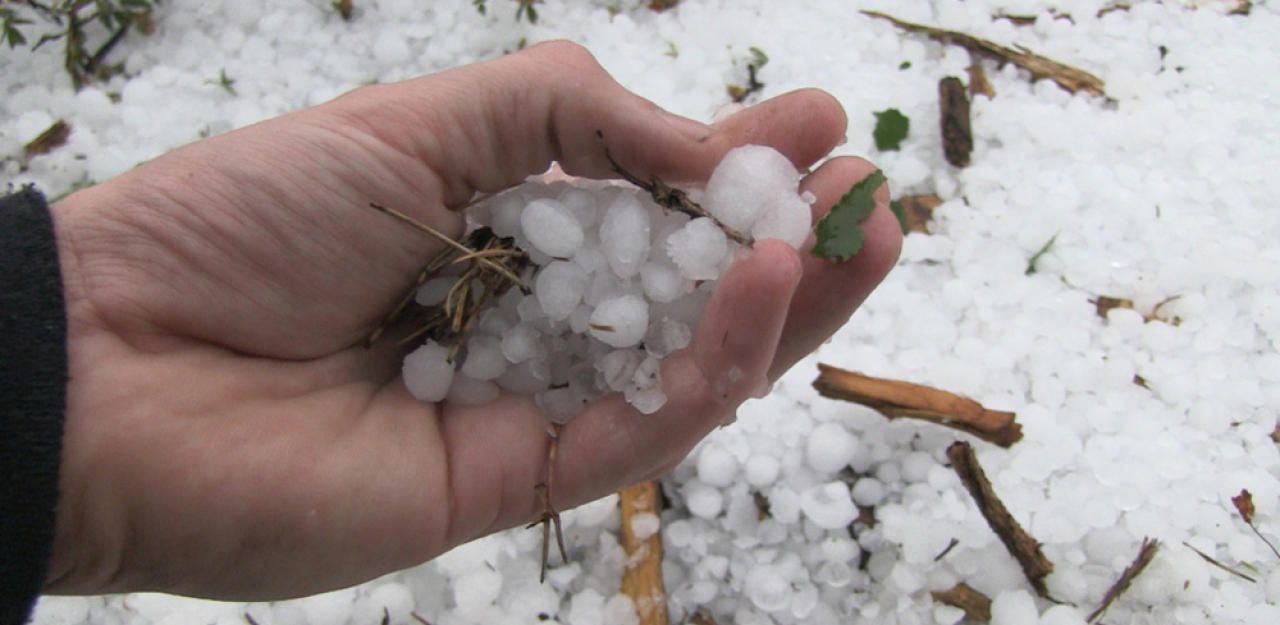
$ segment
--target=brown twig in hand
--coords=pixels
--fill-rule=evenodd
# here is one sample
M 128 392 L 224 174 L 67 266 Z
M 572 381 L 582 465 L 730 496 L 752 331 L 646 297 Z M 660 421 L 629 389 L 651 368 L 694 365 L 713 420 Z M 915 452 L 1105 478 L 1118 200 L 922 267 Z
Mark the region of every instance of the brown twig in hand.
M 659 206 L 685 214 L 693 218 L 709 218 L 723 231 L 728 238 L 742 245 L 749 247 L 753 245 L 753 239 L 724 223 L 691 199 L 685 191 L 670 186 L 655 176 L 647 181 L 639 178 L 621 166 L 606 146 L 605 154 L 614 172 L 628 182 L 646 191 Z M 597 136 L 603 140 L 603 133 L 597 130 Z
M 1044 556 L 1040 549 L 1040 543 L 1027 533 L 1012 516 L 996 494 L 978 461 L 972 447 L 966 442 L 956 442 L 947 449 L 947 454 L 957 475 L 971 495 L 988 524 L 1001 540 L 1020 566 L 1034 589 L 1042 597 L 1050 599 L 1044 580 L 1054 569 L 1053 563 Z
M 368 206 L 389 215 L 455 249 L 463 254 L 467 254 L 474 251 L 451 237 L 430 226 L 394 209 L 370 202 Z M 523 289 L 528 288 L 521 279 L 506 267 L 488 258 L 479 259 L 480 263 L 504 276 Z
M 861 404 L 876 410 L 890 419 L 903 417 L 929 421 L 964 431 L 994 444 L 1009 447 L 1022 438 L 1020 425 L 1016 423 L 1014 413 L 989 410 L 973 400 L 938 389 L 908 382 L 873 377 L 819 363 L 820 374 L 813 384 L 822 396 Z
M 1099 605 L 1086 619 L 1088 625 L 1094 625 L 1112 604 L 1117 599 L 1128 589 L 1132 582 L 1150 563 L 1154 557 L 1159 547 L 1159 541 L 1144 537 L 1138 554 L 1135 559 L 1122 573 L 1115 583 L 1108 589 Z
M 558 443 L 561 427 L 557 424 L 551 424 L 548 434 L 548 451 L 545 481 L 536 487 L 541 491 L 543 500 L 543 514 L 540 520 L 530 524 L 528 528 L 541 524 L 542 532 L 541 563 L 540 582 L 545 582 L 546 574 L 549 567 L 549 557 L 550 533 L 553 526 L 557 545 L 563 562 L 567 563 L 568 559 L 562 531 L 560 515 L 555 509 L 552 501 L 555 469 L 558 452 Z

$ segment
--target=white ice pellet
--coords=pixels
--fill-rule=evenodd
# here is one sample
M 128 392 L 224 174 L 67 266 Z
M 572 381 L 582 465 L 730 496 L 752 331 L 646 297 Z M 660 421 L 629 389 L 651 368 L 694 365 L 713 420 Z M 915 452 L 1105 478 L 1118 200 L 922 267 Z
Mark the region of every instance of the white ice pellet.
M 491 568 L 482 566 L 452 580 L 453 597 L 456 608 L 459 614 L 473 619 L 483 615 L 486 607 L 493 604 L 501 594 L 503 583 L 503 574 Z
M 799 197 L 793 193 L 779 197 L 769 204 L 752 227 L 751 235 L 755 240 L 776 239 L 784 241 L 793 248 L 800 248 L 805 241 L 811 228 L 812 219 L 810 206 Z
M 765 611 L 775 611 L 783 609 L 791 602 L 793 590 L 790 582 L 777 567 L 767 564 L 757 564 L 747 574 L 743 590 L 749 600 L 758 608 Z
M 463 375 L 478 380 L 491 380 L 499 377 L 504 373 L 509 363 L 503 353 L 499 339 L 489 336 L 476 336 L 467 342 L 467 354 L 460 370 Z
M 445 400 L 462 405 L 481 405 L 496 399 L 499 393 L 499 386 L 493 380 L 480 380 L 463 375 L 455 375 Z
M 721 511 L 723 507 L 723 496 L 720 490 L 700 483 L 694 483 L 686 490 L 685 497 L 689 512 L 695 516 L 704 519 L 710 519 L 716 517 Z
M 728 240 L 723 230 L 708 218 L 699 218 L 691 221 L 666 239 L 667 252 L 683 277 L 692 280 L 713 280 L 719 277 L 720 270 L 728 249 Z
M 546 361 L 539 359 L 532 359 L 509 366 L 506 370 L 496 381 L 500 388 L 509 392 L 529 394 L 545 389 L 550 385 L 550 379 Z
M 448 361 L 450 350 L 433 341 L 428 342 L 407 355 L 404 360 L 402 373 L 407 389 L 417 400 L 425 402 L 438 402 L 445 398 L 453 379 L 455 370 L 454 364 Z
M 507 329 L 501 336 L 501 351 L 510 363 L 520 363 L 539 356 L 544 353 L 540 340 L 542 335 L 534 328 L 526 324 L 518 324 Z
M 614 391 L 623 391 L 632 381 L 632 377 L 644 357 L 642 352 L 632 349 L 619 349 L 610 352 L 595 362 L 595 366 L 607 387 Z
M 558 201 L 544 198 L 531 201 L 520 215 L 520 224 L 525 236 L 536 249 L 554 258 L 570 258 L 581 246 L 584 239 L 584 233 L 582 225 L 575 214 Z
M 778 460 L 772 456 L 760 454 L 754 454 L 746 462 L 744 468 L 745 476 L 749 485 L 759 488 L 771 485 L 778 477 L 781 468 Z
M 575 264 L 565 261 L 552 261 L 539 272 L 535 281 L 534 290 L 537 302 L 546 316 L 553 320 L 565 319 L 575 310 L 587 289 L 589 279 L 585 271 Z
M 771 147 L 756 145 L 745 145 L 729 151 L 717 166 L 707 183 L 705 208 L 728 226 L 743 232 L 749 232 L 770 201 L 781 193 L 795 194 L 800 178 L 799 174 L 788 158 Z
M 633 295 L 622 295 L 601 302 L 592 313 L 589 324 L 591 336 L 615 348 L 631 347 L 637 345 L 645 335 L 649 319 L 648 306 L 643 298 Z
M 583 231 L 597 225 L 599 210 L 597 194 L 589 189 L 577 188 L 569 188 L 562 193 L 559 198 L 560 203 L 576 218 Z
M 564 424 L 569 422 L 581 412 L 585 405 L 585 397 L 571 387 L 562 387 L 546 390 L 535 395 L 535 401 L 547 419 L 556 424 Z
M 848 487 L 844 482 L 836 481 L 810 487 L 802 491 L 800 499 L 800 507 L 805 516 L 816 525 L 824 529 L 839 529 L 847 527 L 857 516 L 857 510 L 851 498 Z
M 1039 613 L 1032 595 L 1026 591 L 1019 589 L 1002 591 L 995 596 L 991 604 L 991 616 L 990 625 L 1025 625 L 1037 623 L 1039 618 Z
M 667 400 L 665 393 L 658 387 L 642 388 L 629 386 L 624 391 L 624 399 L 642 414 L 651 414 L 662 408 Z
M 625 279 L 634 276 L 649 256 L 650 219 L 648 213 L 638 197 L 632 193 L 623 193 L 614 199 L 607 210 L 600 226 L 600 236 L 601 248 L 613 273 L 619 277 Z
M 682 275 L 676 267 L 665 263 L 657 263 L 652 261 L 645 264 L 640 271 L 640 280 L 646 297 L 652 301 L 662 303 L 671 302 L 692 290 L 692 283 Z
M 832 474 L 846 467 L 852 459 L 858 444 L 857 439 L 840 423 L 828 422 L 819 425 L 809 434 L 806 445 L 806 459 L 810 467 L 822 474 Z
M 655 513 L 648 512 L 633 515 L 630 519 L 630 529 L 635 538 L 642 541 L 656 534 L 660 528 L 660 519 Z
M 698 478 L 709 485 L 719 487 L 727 487 L 736 479 L 738 471 L 738 463 L 732 454 L 719 445 L 710 444 L 703 447 L 699 453 L 696 466 Z
M 1049 607 L 1040 617 L 1039 625 L 1086 625 L 1086 621 L 1084 617 L 1077 608 L 1067 605 L 1057 605 Z
M 420 305 L 425 306 L 435 306 L 441 304 L 445 299 L 449 291 L 457 281 L 457 276 L 444 276 L 430 279 L 423 283 L 417 290 L 415 294 L 415 302 Z

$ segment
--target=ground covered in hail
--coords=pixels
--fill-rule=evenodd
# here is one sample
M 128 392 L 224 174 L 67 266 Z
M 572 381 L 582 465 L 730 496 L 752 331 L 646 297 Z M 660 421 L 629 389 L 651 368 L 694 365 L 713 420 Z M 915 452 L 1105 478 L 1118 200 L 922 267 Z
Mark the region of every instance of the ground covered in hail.
M 982 621 L 981 606 L 957 607 L 949 592 L 962 582 L 988 598 L 991 624 L 1084 624 L 1149 538 L 1160 543 L 1150 562 L 1100 619 L 1111 624 L 1280 623 L 1280 559 L 1264 542 L 1280 539 L 1280 459 L 1274 434 L 1280 398 L 1280 220 L 1280 143 L 1280 16 L 1274 3 L 1201 0 L 1120 3 L 1100 0 L 838 1 L 537 1 L 535 24 L 514 0 L 379 0 L 279 2 L 169 0 L 151 14 L 152 34 L 131 33 L 109 53 L 126 71 L 75 92 L 64 71 L 60 43 L 0 55 L 0 145 L 5 180 L 37 183 L 53 196 L 109 178 L 178 145 L 328 99 L 363 84 L 396 80 L 497 56 L 538 41 L 564 37 L 584 43 L 625 86 L 683 115 L 706 120 L 737 97 L 748 102 L 806 85 L 833 92 L 851 115 L 847 141 L 837 153 L 865 155 L 881 166 L 897 196 L 933 210 L 906 238 L 902 259 L 886 283 L 834 338 L 707 439 L 661 485 L 668 502 L 659 526 L 643 515 L 625 530 L 662 537 L 665 602 L 671 623 L 945 624 Z M 41 600 L 35 623 L 330 625 L 392 623 L 638 623 L 634 600 L 619 589 L 627 559 L 616 495 L 563 515 L 570 561 L 538 582 L 541 532 L 514 530 L 476 541 L 424 565 L 348 590 L 269 604 L 213 603 L 152 594 Z M 1024 437 L 1008 449 L 971 439 L 991 487 L 1054 568 L 1034 584 L 984 518 L 947 452 L 965 434 L 821 396 L 813 387 L 818 362 L 961 393 L 994 410 L 1016 413 Z M 859 11 L 866 9 L 996 42 L 1017 55 L 1023 47 L 1098 77 L 1102 96 L 955 44 L 944 44 Z M 949 75 L 971 88 L 972 148 L 967 168 L 949 164 L 941 131 L 938 84 Z M 59 138 L 36 139 L 62 119 L 72 132 Z M 1246 491 L 1254 505 L 1248 522 L 1238 504 Z

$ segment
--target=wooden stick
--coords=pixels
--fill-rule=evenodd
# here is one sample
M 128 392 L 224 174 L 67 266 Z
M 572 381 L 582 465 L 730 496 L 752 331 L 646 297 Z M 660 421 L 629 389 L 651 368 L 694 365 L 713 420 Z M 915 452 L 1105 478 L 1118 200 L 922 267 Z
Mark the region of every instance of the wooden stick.
M 636 534 L 632 523 L 639 515 L 659 515 L 659 487 L 657 482 L 646 482 L 623 489 L 620 494 L 622 543 L 628 558 L 622 580 L 622 592 L 631 598 L 636 608 L 640 625 L 666 625 L 668 621 L 665 591 L 662 575 L 662 545 L 660 531 L 643 538 Z
M 1007 448 L 1022 438 L 1020 425 L 1016 423 L 1014 413 L 988 410 L 975 401 L 943 390 L 903 381 L 873 377 L 820 363 L 820 375 L 812 385 L 825 397 L 854 402 L 876 410 L 890 419 L 907 418 L 925 420 L 964 431 L 994 444 Z
M 957 442 L 948 447 L 947 454 L 957 475 L 970 493 L 991 529 L 995 532 L 1021 567 L 1032 586 L 1041 597 L 1050 599 L 1044 580 L 1054 569 L 1054 565 L 1041 552 L 1039 543 L 1018 524 L 998 497 L 978 461 L 972 447 L 966 442 Z

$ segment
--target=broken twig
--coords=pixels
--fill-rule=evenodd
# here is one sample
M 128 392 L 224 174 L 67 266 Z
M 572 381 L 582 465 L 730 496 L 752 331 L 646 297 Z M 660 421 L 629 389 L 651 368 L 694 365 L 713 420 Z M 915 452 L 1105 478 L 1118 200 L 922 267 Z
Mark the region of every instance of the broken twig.
M 939 42 L 950 43 L 966 48 L 972 53 L 994 58 L 1000 61 L 1011 63 L 1029 72 L 1036 79 L 1049 79 L 1071 92 L 1083 91 L 1098 96 L 1105 96 L 1105 87 L 1102 80 L 1087 72 L 1035 54 L 1026 48 L 1011 48 L 967 34 L 904 21 L 881 12 L 864 10 L 864 14 L 889 21 L 899 28 L 911 32 L 924 34 Z
M 989 622 L 991 618 L 991 599 L 982 593 L 961 582 L 950 589 L 945 591 L 933 591 L 931 595 L 934 601 L 962 609 L 965 613 L 967 619 L 974 622 L 983 623 Z
M 1115 583 L 1108 589 L 1099 605 L 1086 619 L 1089 625 L 1095 624 L 1112 604 L 1121 595 L 1128 589 L 1132 582 L 1150 563 L 1154 557 L 1159 547 L 1159 541 L 1144 537 L 1138 554 L 1135 559 L 1122 573 Z
M 938 84 L 941 120 L 941 130 L 944 153 L 946 160 L 955 167 L 967 167 L 970 163 L 970 157 L 974 146 L 970 118 L 970 104 L 963 84 L 957 77 L 945 77 Z
M 988 524 L 1001 540 L 1020 566 L 1031 585 L 1042 598 L 1050 599 L 1044 580 L 1054 569 L 1054 565 L 1041 552 L 1040 543 L 1027 533 L 1012 516 L 996 494 L 978 461 L 972 447 L 966 442 L 956 442 L 947 449 L 947 454 L 957 475 L 971 495 Z
M 939 389 L 903 381 L 878 378 L 820 363 L 820 375 L 812 385 L 825 397 L 854 402 L 871 408 L 890 418 L 910 418 L 928 421 L 963 431 L 989 442 L 1007 448 L 1022 438 L 1021 427 L 1015 420 L 1015 413 L 989 410 L 973 400 Z
M 622 593 L 631 598 L 639 618 L 639 625 L 667 625 L 666 597 L 662 571 L 662 551 L 661 534 L 656 530 L 650 535 L 638 535 L 632 525 L 635 519 L 644 515 L 652 515 L 656 518 L 660 511 L 658 483 L 650 481 L 622 489 L 620 496 L 622 544 L 627 557 L 621 584 Z

